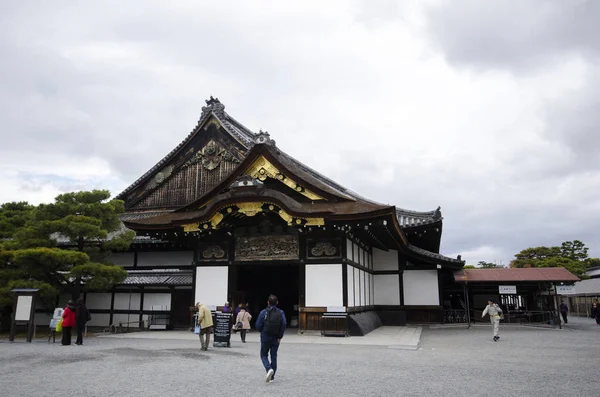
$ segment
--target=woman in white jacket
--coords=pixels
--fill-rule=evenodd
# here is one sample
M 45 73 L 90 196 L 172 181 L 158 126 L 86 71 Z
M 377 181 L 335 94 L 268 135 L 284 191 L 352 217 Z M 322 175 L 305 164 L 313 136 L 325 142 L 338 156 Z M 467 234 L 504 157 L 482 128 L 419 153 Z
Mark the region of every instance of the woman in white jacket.
M 499 323 L 502 315 L 502 311 L 492 298 L 488 299 L 488 304 L 484 310 L 482 314 L 482 318 L 487 314 L 489 314 L 493 330 L 493 340 L 496 342 L 500 338 L 498 334 L 499 330 Z

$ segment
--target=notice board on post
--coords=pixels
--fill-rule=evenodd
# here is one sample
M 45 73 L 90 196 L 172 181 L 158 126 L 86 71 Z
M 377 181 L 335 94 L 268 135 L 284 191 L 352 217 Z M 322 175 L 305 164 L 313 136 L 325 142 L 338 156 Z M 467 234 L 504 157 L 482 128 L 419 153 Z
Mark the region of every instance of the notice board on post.
M 224 313 L 216 312 L 213 317 L 214 325 L 214 338 L 213 347 L 230 347 L 231 332 L 232 326 L 232 313 Z
M 15 316 L 15 321 L 31 321 L 31 312 L 33 300 L 33 296 L 29 295 L 22 295 L 18 296 Z

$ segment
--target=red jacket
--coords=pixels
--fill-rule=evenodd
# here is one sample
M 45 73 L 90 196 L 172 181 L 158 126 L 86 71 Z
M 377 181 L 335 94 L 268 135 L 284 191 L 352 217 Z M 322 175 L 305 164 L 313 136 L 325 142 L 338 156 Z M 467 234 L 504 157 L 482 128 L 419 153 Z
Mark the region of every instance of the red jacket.
M 68 306 L 63 312 L 63 321 L 62 326 L 65 327 L 74 327 L 75 325 L 75 311 L 70 309 Z

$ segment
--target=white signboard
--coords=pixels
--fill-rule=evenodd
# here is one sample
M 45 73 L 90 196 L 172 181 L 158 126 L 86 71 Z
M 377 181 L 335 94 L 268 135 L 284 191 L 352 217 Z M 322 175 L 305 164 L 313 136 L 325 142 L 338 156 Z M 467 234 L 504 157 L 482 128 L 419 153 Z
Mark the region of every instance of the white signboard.
M 27 296 L 19 296 L 17 301 L 17 305 L 15 317 L 15 321 L 29 321 L 30 319 L 33 296 L 29 295 Z
M 556 286 L 556 293 L 559 295 L 569 295 L 574 294 L 576 293 L 575 288 L 574 286 Z
M 504 285 L 500 285 L 499 288 L 499 293 L 502 294 L 517 294 L 516 286 Z

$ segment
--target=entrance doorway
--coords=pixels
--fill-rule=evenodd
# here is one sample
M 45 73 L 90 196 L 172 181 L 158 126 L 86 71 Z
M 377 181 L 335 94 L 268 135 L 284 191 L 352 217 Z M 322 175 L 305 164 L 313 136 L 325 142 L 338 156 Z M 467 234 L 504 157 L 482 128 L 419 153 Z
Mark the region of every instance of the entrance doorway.
M 193 290 L 191 289 L 177 289 L 172 292 L 171 313 L 171 329 L 189 329 L 191 326 L 191 320 L 192 314 L 189 307 L 193 304 Z
M 297 326 L 298 316 L 299 294 L 299 284 L 298 280 L 299 268 L 298 264 L 269 264 L 267 265 L 237 265 L 237 303 L 245 302 L 249 304 L 248 310 L 253 317 L 251 323 L 253 328 L 258 315 L 267 305 L 267 300 L 270 294 L 274 294 L 278 297 L 279 303 L 278 307 L 284 311 L 288 326 Z

